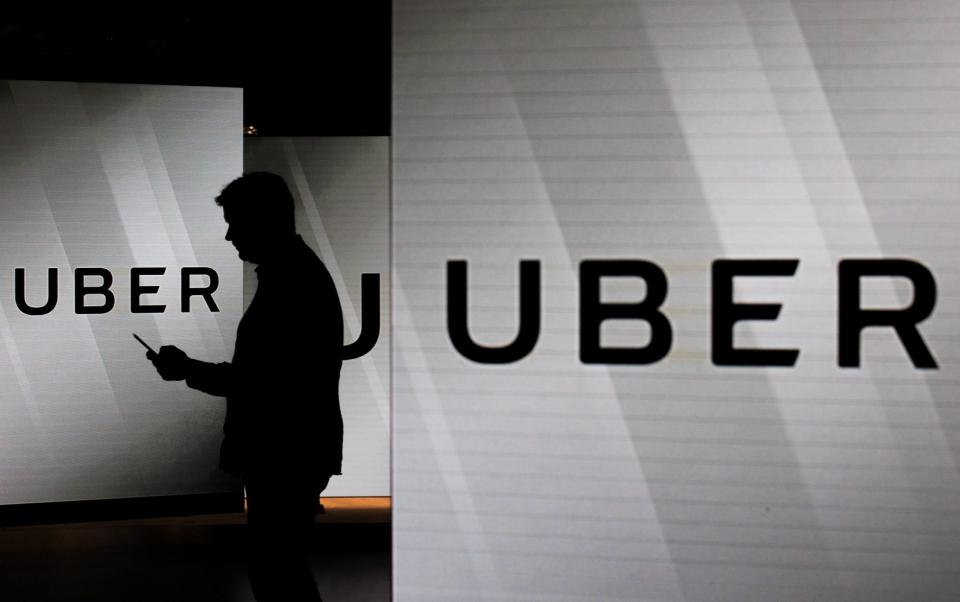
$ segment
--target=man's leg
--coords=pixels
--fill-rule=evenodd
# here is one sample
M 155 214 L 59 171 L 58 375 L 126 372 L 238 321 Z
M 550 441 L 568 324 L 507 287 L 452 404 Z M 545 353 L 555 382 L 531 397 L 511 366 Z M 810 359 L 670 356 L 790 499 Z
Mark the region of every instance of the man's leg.
M 274 479 L 249 479 L 247 483 L 248 522 L 250 541 L 249 575 L 252 589 L 258 602 L 289 601 L 308 601 L 315 602 L 320 600 L 308 561 L 309 538 L 317 510 L 319 494 L 326 485 L 326 478 L 318 483 L 291 482 Z

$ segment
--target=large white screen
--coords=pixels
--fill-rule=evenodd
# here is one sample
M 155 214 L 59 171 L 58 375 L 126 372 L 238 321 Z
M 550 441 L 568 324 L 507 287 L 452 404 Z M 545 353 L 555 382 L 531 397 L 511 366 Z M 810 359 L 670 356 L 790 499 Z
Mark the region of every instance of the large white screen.
M 960 478 L 958 474 L 958 256 L 960 148 L 960 4 L 952 1 L 694 0 L 620 2 L 401 0 L 395 3 L 394 147 L 395 289 L 395 593 L 398 600 L 833 601 L 954 600 L 960 598 Z M 579 360 L 581 261 L 592 258 L 646 259 L 659 265 L 670 279 L 664 311 L 675 336 L 669 355 L 652 365 L 584 364 Z M 851 258 L 905 258 L 927 266 L 939 287 L 937 308 L 918 328 L 941 368 L 916 369 L 890 327 L 864 330 L 861 368 L 837 367 L 838 261 Z M 794 367 L 717 367 L 711 357 L 711 263 L 718 258 L 798 258 L 794 277 L 737 278 L 737 301 L 783 304 L 777 321 L 746 321 L 736 327 L 737 346 L 800 349 Z M 532 258 L 542 261 L 542 327 L 536 348 L 517 363 L 477 365 L 454 350 L 446 329 L 446 261 L 469 260 L 469 323 L 475 340 L 490 345 L 508 344 L 517 333 L 517 263 Z M 878 278 L 864 286 L 865 306 L 893 308 L 911 304 L 913 288 L 902 278 Z M 603 325 L 604 344 L 643 346 L 650 330 L 644 322 L 624 320 Z M 648 291 L 636 277 L 602 287 L 604 300 L 639 301 Z
M 136 332 L 153 345 L 176 344 L 195 357 L 229 359 L 242 304 L 242 266 L 225 235 L 221 211 L 212 201 L 224 184 L 242 173 L 242 97 L 240 89 L 10 81 L 0 83 L 0 380 L 0 504 L 217 492 L 237 485 L 216 468 L 225 401 L 161 380 L 130 333 Z M 102 315 L 75 314 L 73 269 L 87 267 L 109 268 L 116 307 Z M 194 298 L 190 312 L 180 312 L 180 267 L 203 266 L 214 268 L 220 279 L 214 298 L 221 311 L 212 313 L 201 299 Z M 47 299 L 47 269 L 51 266 L 59 269 L 59 302 L 47 315 L 25 315 L 14 302 L 14 269 L 25 268 L 25 300 L 37 307 Z M 160 285 L 159 293 L 142 297 L 145 303 L 167 305 L 163 314 L 131 313 L 130 274 L 131 267 L 164 267 L 164 275 L 144 277 L 143 284 Z M 102 304 L 102 296 L 90 295 L 88 305 Z

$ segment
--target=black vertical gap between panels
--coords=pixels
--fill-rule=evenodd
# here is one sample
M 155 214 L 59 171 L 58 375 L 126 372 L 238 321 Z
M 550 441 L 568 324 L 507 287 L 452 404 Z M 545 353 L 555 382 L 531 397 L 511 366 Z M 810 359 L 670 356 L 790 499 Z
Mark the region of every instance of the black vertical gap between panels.
M 391 7 L 389 0 L 376 0 L 315 8 L 286 7 L 279 3 L 263 3 L 254 10 L 216 11 L 207 8 L 178 11 L 91 10 L 49 11 L 44 16 L 0 16 L 0 79 L 133 83 L 243 87 L 245 126 L 253 126 L 261 136 L 390 135 Z

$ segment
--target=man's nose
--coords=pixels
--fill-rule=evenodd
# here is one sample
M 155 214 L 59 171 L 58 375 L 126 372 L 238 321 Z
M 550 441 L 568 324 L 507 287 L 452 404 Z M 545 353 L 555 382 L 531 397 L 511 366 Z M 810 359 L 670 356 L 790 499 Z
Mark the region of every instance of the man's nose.
M 232 241 L 232 228 L 228 228 L 225 235 L 225 240 L 228 241 Z

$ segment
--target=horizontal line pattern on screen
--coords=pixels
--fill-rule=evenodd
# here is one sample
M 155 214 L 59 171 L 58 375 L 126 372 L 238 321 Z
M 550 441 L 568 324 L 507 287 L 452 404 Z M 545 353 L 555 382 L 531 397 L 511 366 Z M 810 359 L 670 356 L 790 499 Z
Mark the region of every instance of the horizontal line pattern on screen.
M 960 476 L 957 471 L 958 343 L 957 200 L 960 165 L 960 5 L 944 0 L 914 2 L 797 0 L 584 2 L 408 2 L 395 2 L 394 77 L 394 448 L 395 592 L 398 600 L 482 599 L 487 600 L 951 600 L 960 595 Z M 664 311 L 673 324 L 673 348 L 664 360 L 648 367 L 580 364 L 578 263 L 589 258 L 634 258 L 656 262 L 670 278 Z M 907 257 L 922 262 L 937 278 L 939 304 L 919 329 L 940 365 L 939 371 L 917 371 L 890 329 L 864 332 L 862 369 L 837 368 L 837 264 L 842 258 Z M 794 277 L 737 278 L 737 301 L 784 304 L 778 321 L 739 324 L 737 345 L 801 349 L 794 368 L 721 368 L 711 364 L 710 265 L 717 258 L 799 258 Z M 508 343 L 517 329 L 518 261 L 542 260 L 542 330 L 530 356 L 502 367 L 473 364 L 455 351 L 446 332 L 446 260 L 468 259 L 469 322 L 474 340 L 490 345 Z M 910 287 L 894 281 L 864 286 L 865 305 L 902 308 L 912 299 Z M 643 345 L 651 336 L 648 325 L 615 320 L 601 329 L 609 345 Z M 640 284 L 611 291 L 620 300 L 639 299 L 647 290 Z

